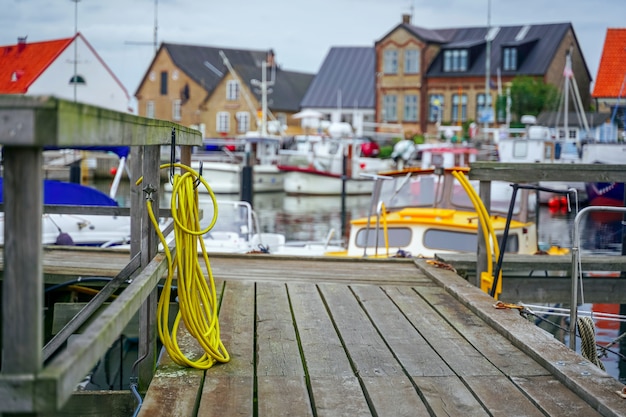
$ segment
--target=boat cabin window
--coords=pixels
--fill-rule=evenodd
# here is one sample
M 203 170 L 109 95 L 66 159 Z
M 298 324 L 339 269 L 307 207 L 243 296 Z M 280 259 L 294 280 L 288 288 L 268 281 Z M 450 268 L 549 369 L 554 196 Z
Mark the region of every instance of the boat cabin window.
M 364 228 L 364 229 L 358 231 L 356 238 L 356 243 L 357 247 L 373 247 L 377 246 L 381 248 L 385 248 L 385 235 L 382 229 L 378 230 L 371 228 L 368 230 Z M 387 234 L 389 247 L 405 247 L 409 245 L 411 241 L 412 235 L 410 228 L 388 228 Z
M 477 248 L 477 237 L 476 233 L 459 232 L 435 229 L 429 229 L 424 234 L 424 246 L 431 249 L 438 250 L 460 251 L 467 252 L 476 252 Z M 506 253 L 513 253 L 518 252 L 519 248 L 519 243 L 517 235 L 509 235 L 507 239 Z M 502 236 L 498 236 L 499 245 L 501 246 Z
M 528 152 L 528 145 L 527 141 L 522 140 L 520 141 L 514 141 L 513 148 L 513 157 L 516 158 L 524 158 L 527 156 Z

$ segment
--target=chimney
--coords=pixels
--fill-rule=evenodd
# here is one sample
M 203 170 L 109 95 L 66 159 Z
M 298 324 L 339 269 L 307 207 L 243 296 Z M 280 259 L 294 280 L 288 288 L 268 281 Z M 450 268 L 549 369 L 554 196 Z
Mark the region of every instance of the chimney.
M 402 17 L 402 23 L 405 24 L 411 24 L 411 14 L 403 14 Z
M 270 49 L 267 54 L 266 57 L 266 62 L 268 67 L 273 67 L 275 64 L 275 54 L 273 50 L 274 49 Z
M 22 52 L 26 47 L 26 41 L 27 37 L 26 36 L 24 37 L 18 37 L 18 45 L 17 43 L 18 49 L 18 53 Z

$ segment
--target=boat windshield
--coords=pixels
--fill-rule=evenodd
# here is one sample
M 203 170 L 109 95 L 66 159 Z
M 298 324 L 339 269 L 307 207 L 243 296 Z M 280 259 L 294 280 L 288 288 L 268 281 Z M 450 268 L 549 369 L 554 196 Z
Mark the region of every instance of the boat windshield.
M 251 206 L 247 202 L 239 201 L 218 201 L 218 218 L 211 232 L 232 232 L 237 233 L 240 237 L 248 239 L 255 231 L 255 229 Z M 202 229 L 206 228 L 213 219 L 214 211 L 214 207 L 210 198 L 204 199 L 200 198 L 199 207 L 202 211 L 202 217 L 200 224 Z
M 475 209 L 468 195 L 459 182 L 449 173 L 442 174 L 426 173 L 410 173 L 404 176 L 390 177 L 378 177 L 376 186 L 371 201 L 373 214 L 382 201 L 388 210 L 410 207 L 432 207 L 453 209 L 470 210 L 474 211 Z M 513 192 L 513 188 L 506 182 L 492 181 L 491 186 L 491 213 L 507 215 Z M 522 209 L 522 200 L 529 197 L 525 193 L 517 192 L 513 215 L 518 215 Z M 478 193 L 479 185 L 478 181 L 469 181 Z

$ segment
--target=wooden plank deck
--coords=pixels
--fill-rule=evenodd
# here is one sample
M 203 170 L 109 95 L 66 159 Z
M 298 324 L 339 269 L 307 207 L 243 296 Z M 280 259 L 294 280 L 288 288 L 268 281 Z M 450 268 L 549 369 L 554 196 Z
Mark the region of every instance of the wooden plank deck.
M 427 265 L 423 260 L 403 260 L 379 261 L 365 260 L 295 259 L 244 255 L 237 257 L 212 257 L 212 268 L 223 295 L 220 313 L 222 339 L 232 358 L 229 363 L 216 365 L 205 372 L 174 365 L 165 353 L 141 407 L 140 416 L 219 416 L 230 415 L 265 416 L 451 416 L 623 416 L 626 404 L 616 393 L 623 385 L 514 312 L 493 308 L 493 300 L 452 272 Z

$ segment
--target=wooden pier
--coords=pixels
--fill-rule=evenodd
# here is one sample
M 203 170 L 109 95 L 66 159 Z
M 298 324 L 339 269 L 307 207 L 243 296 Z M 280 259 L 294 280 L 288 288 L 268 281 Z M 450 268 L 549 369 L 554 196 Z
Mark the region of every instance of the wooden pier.
M 626 401 L 616 393 L 624 386 L 514 311 L 494 309 L 494 300 L 451 271 L 433 267 L 423 260 L 303 259 L 244 255 L 212 257 L 212 268 L 222 294 L 220 321 L 222 339 L 232 358 L 228 364 L 219 364 L 206 371 L 184 368 L 175 364 L 164 354 L 142 405 L 140 416 L 357 416 L 624 416 Z M 187 349 L 194 344 L 186 340 Z

